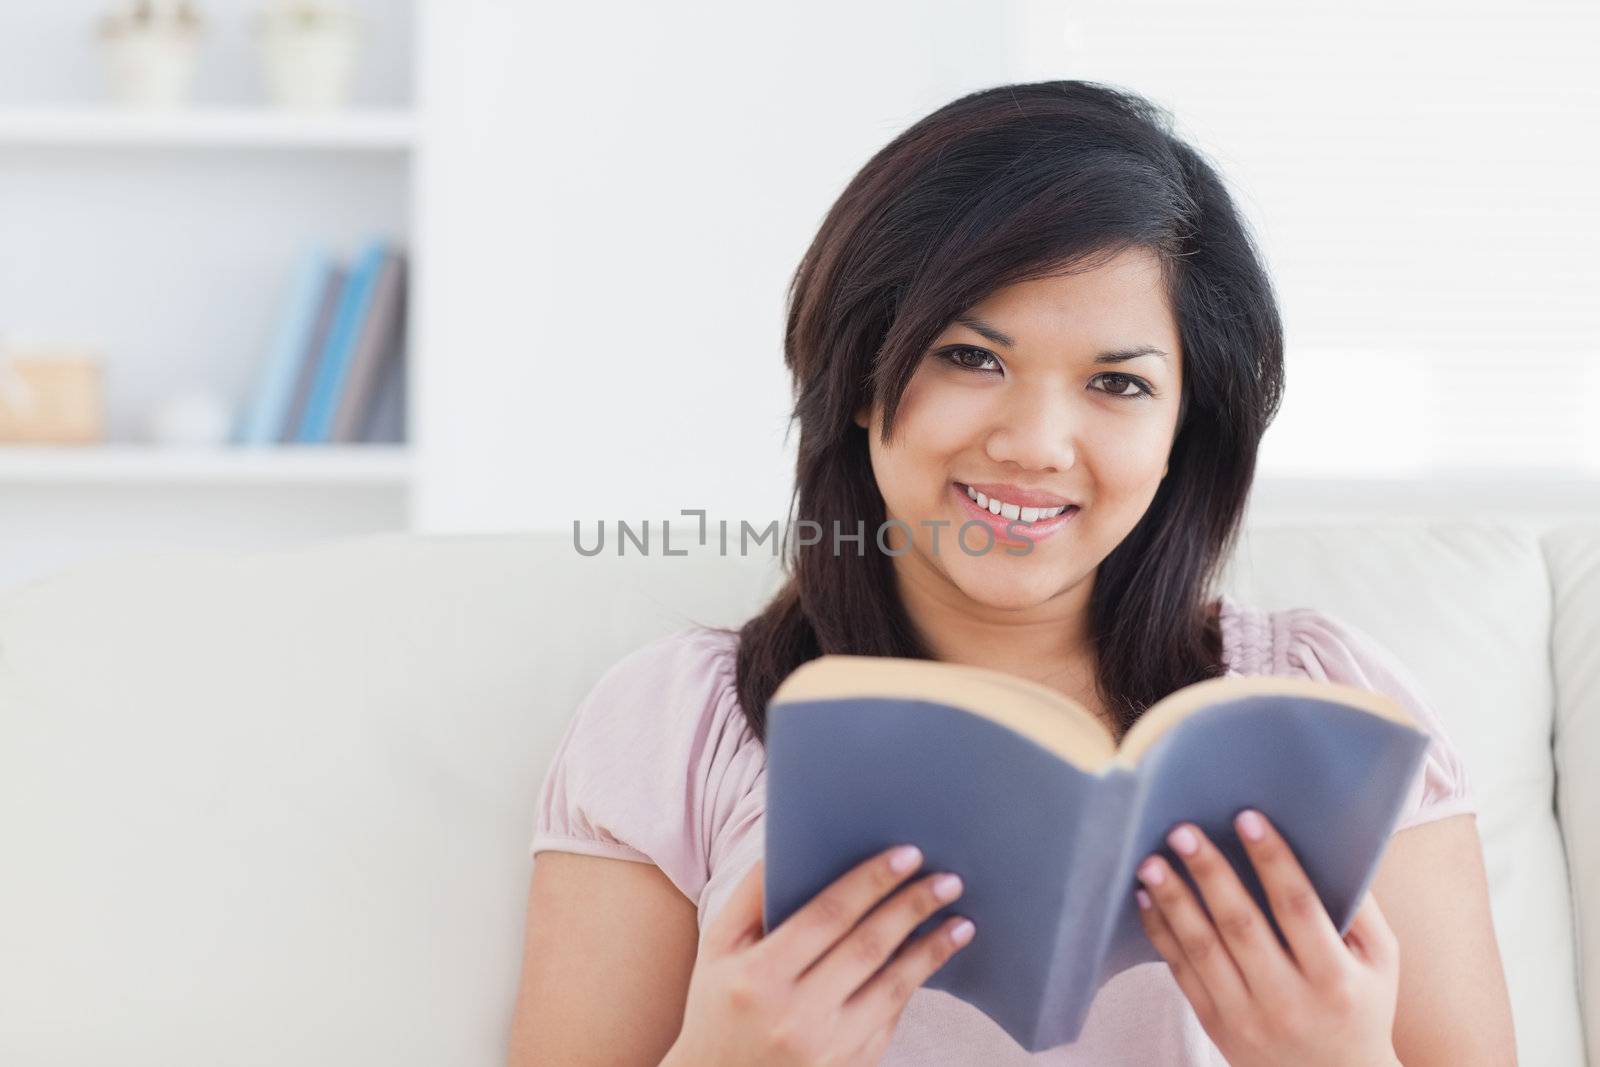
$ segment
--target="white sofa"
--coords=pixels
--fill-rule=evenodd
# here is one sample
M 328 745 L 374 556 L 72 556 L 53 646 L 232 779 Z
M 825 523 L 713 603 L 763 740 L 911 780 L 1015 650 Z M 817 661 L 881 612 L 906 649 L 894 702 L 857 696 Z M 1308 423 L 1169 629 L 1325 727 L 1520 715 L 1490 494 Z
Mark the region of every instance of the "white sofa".
M 736 623 L 777 583 L 771 556 L 659 555 L 581 558 L 563 533 L 525 536 L 379 537 L 252 554 L 151 556 L 83 566 L 0 597 L 0 1063 L 26 1065 L 488 1065 L 502 1063 L 519 959 L 534 799 L 553 744 L 578 700 L 608 664 L 640 643 L 694 621 Z M 1452 731 L 1472 776 L 1523 1064 L 1562 1067 L 1600 1060 L 1600 525 L 1531 528 L 1409 521 L 1258 527 L 1248 536 L 1225 585 L 1237 598 L 1271 607 L 1314 605 L 1364 627 L 1409 667 Z

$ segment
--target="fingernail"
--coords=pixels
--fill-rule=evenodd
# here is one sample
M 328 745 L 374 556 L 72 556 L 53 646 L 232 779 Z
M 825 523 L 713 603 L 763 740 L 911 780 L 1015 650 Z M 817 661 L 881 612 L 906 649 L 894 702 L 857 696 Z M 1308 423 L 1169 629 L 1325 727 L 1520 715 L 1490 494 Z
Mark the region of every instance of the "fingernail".
M 1237 827 L 1244 838 L 1251 841 L 1258 841 L 1263 838 L 1265 830 L 1263 819 L 1255 810 L 1245 810 L 1239 814 L 1236 820 Z
M 1167 840 L 1170 846 L 1181 856 L 1191 856 L 1198 851 L 1198 840 L 1194 833 L 1186 826 L 1179 826 L 1169 833 Z
M 1149 910 L 1152 906 L 1152 901 L 1149 895 L 1143 888 L 1136 890 L 1136 899 L 1139 907 L 1143 910 Z
M 890 853 L 889 863 L 892 870 L 897 873 L 904 874 L 915 868 L 921 860 L 920 849 L 913 845 L 904 845 L 897 848 Z
M 959 946 L 967 943 L 972 937 L 975 931 L 975 925 L 968 919 L 962 919 L 950 929 L 949 935 L 953 943 Z
M 1152 857 L 1139 868 L 1138 875 L 1139 879 L 1147 885 L 1152 887 L 1159 886 L 1164 881 L 1164 873 L 1160 863 Z
M 961 892 L 962 882 L 959 876 L 952 873 L 946 873 L 938 876 L 933 883 L 933 889 L 935 894 L 939 899 L 948 901 L 953 899 Z

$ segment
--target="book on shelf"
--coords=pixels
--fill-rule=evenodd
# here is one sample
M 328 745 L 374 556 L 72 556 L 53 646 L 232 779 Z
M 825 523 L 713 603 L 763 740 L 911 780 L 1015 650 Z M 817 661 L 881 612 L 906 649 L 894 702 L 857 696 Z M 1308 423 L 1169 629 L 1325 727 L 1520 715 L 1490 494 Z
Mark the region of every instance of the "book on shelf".
M 800 666 L 776 690 L 768 711 L 764 926 L 769 932 L 856 864 L 900 842 L 921 847 L 925 871 L 952 870 L 964 880 L 964 894 L 920 924 L 910 937 L 920 937 L 952 913 L 972 918 L 978 935 L 923 983 L 975 1005 L 1031 1053 L 1076 1040 L 1095 994 L 1111 977 L 1137 964 L 1161 960 L 1138 920 L 1135 867 L 1150 853 L 1161 852 L 1194 890 L 1184 866 L 1165 844 L 1166 833 L 1182 820 L 1196 823 L 1228 858 L 1281 941 L 1282 935 L 1231 821 L 1245 807 L 1261 810 L 1289 843 L 1342 935 L 1370 884 L 1424 757 L 1429 738 L 1399 704 L 1383 694 L 1341 684 L 1275 676 L 1230 676 L 1200 680 L 1152 705 L 1119 741 L 1090 711 L 1053 689 L 1000 672 L 942 661 L 827 655 Z
M 374 302 L 378 280 L 386 260 L 392 253 L 383 239 L 373 239 L 363 247 L 349 273 L 325 343 L 317 356 L 317 365 L 306 407 L 297 429 L 295 441 L 302 444 L 331 443 L 333 425 L 338 403 L 347 383 L 360 334 Z
M 407 372 L 404 356 L 387 360 L 381 369 L 370 411 L 363 425 L 360 441 L 366 443 L 400 444 L 406 442 Z
M 354 264 L 345 268 L 320 241 L 304 249 L 296 261 L 283 310 L 249 396 L 239 409 L 230 437 L 233 444 L 256 445 L 308 443 L 404 443 L 404 389 L 405 255 L 399 247 L 377 238 L 364 245 Z
M 331 429 L 331 439 L 339 444 L 363 440 L 363 425 L 372 409 L 381 377 L 388 367 L 401 361 L 405 257 L 398 249 L 389 249 L 379 269 L 372 301 L 354 341 L 349 372 L 336 406 Z
M 281 429 L 295 404 L 301 372 L 317 336 L 326 293 L 337 285 L 340 272 L 328 247 L 319 243 L 303 249 L 295 265 L 279 320 L 260 366 L 254 387 L 237 413 L 229 440 L 235 445 L 263 445 L 278 442 Z
M 343 266 L 336 264 L 327 274 L 314 325 L 300 351 L 300 360 L 292 401 L 285 415 L 276 423 L 276 441 L 281 444 L 293 443 L 304 414 L 316 374 L 317 362 L 316 357 L 326 343 L 336 309 L 347 279 L 347 272 Z

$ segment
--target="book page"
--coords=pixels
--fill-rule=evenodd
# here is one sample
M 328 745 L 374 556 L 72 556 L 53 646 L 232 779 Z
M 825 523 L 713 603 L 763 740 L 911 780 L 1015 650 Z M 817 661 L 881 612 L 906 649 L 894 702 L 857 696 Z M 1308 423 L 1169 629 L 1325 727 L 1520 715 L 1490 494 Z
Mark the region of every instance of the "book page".
M 1272 675 L 1229 676 L 1203 680 L 1173 693 L 1149 707 L 1118 744 L 1095 715 L 1060 692 L 1021 677 L 981 667 L 930 660 L 832 654 L 804 663 L 781 684 L 772 702 L 868 697 L 920 700 L 955 707 L 1007 727 L 1027 737 L 1083 770 L 1097 772 L 1111 764 L 1129 768 L 1170 728 L 1204 708 L 1242 697 L 1285 695 L 1336 702 L 1413 728 L 1417 725 L 1401 705 L 1384 694 L 1348 685 Z
M 1090 712 L 1053 689 L 1003 672 L 962 664 L 888 657 L 826 655 L 801 666 L 780 685 L 772 702 L 874 697 L 922 700 L 954 707 L 1005 726 L 1025 736 L 1082 769 L 1096 771 L 1115 757 L 1117 750 L 1112 737 Z
M 1125 735 L 1115 757 L 1117 765 L 1131 768 L 1148 749 L 1170 728 L 1204 708 L 1238 698 L 1272 695 L 1294 696 L 1336 702 L 1416 729 L 1416 724 L 1408 712 L 1394 700 L 1381 693 L 1343 684 L 1271 675 L 1242 675 L 1209 679 L 1187 686 L 1152 705 Z

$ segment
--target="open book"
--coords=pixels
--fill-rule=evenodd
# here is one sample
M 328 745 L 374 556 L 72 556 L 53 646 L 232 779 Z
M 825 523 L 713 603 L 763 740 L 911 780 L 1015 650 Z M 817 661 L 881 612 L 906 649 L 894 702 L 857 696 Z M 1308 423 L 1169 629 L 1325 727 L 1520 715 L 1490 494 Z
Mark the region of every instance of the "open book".
M 855 864 L 897 843 L 916 843 L 926 856 L 922 873 L 951 869 L 964 879 L 964 894 L 916 927 L 914 939 L 956 912 L 974 920 L 978 933 L 923 984 L 974 1004 L 1030 1052 L 1075 1040 L 1097 990 L 1112 976 L 1136 964 L 1162 960 L 1141 927 L 1134 898 L 1136 865 L 1156 850 L 1195 888 L 1164 836 L 1178 821 L 1193 821 L 1224 851 L 1270 922 L 1271 910 L 1231 822 L 1245 806 L 1261 810 L 1290 844 L 1343 935 L 1375 873 L 1430 740 L 1401 706 L 1383 694 L 1345 685 L 1274 676 L 1227 676 L 1190 685 L 1152 705 L 1117 745 L 1097 717 L 1055 690 L 998 671 L 928 660 L 828 655 L 802 665 L 778 688 L 768 709 L 764 924 L 768 933 Z

